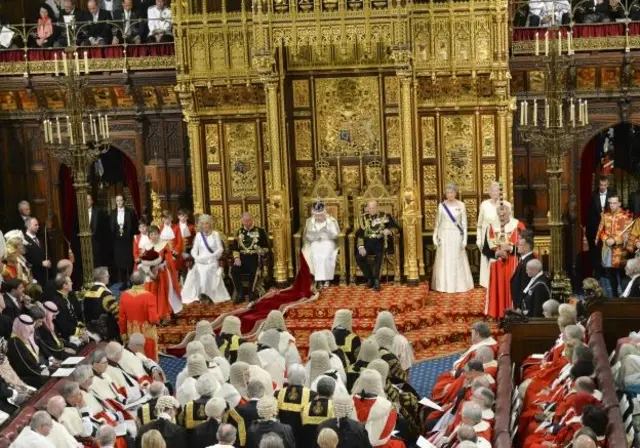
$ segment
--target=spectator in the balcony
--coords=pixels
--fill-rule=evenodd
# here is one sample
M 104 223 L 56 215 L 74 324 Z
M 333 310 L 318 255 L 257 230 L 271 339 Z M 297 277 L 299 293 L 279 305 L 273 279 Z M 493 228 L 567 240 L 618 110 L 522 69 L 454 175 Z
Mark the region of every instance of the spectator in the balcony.
M 541 0 L 531 0 L 529 3 L 529 26 L 533 27 L 544 26 L 548 26 L 554 24 L 568 24 L 571 7 L 569 0 L 553 0 L 549 1 Z
M 624 7 L 619 0 L 601 0 L 600 4 L 597 4 L 595 8 L 596 12 L 600 15 L 602 22 L 612 22 L 618 19 L 623 19 L 625 15 Z
M 63 9 L 63 1 L 61 0 L 45 0 L 44 4 L 48 6 L 51 9 L 52 15 L 50 16 L 54 23 L 55 22 L 59 21 L 61 17 L 61 12 Z
M 172 31 L 172 17 L 170 8 L 165 6 L 165 0 L 155 0 L 155 5 L 150 7 L 147 12 L 149 33 L 147 40 L 147 42 L 152 43 L 169 42 L 173 40 Z
M 99 0 L 99 8 L 108 12 L 111 17 L 115 19 L 116 12 L 121 12 L 123 9 L 123 4 L 122 0 Z
M 141 44 L 140 25 L 137 14 L 133 9 L 133 0 L 123 0 L 123 10 L 115 11 L 113 16 L 114 20 L 123 22 L 115 31 L 113 39 L 113 45 L 117 45 L 122 43 L 125 41 L 129 44 Z
M 134 10 L 139 18 L 143 19 L 147 19 L 148 8 L 155 6 L 155 0 L 134 0 Z
M 88 11 L 84 16 L 83 20 L 90 23 L 86 28 L 86 37 L 81 41 L 81 45 L 86 46 L 99 46 L 109 44 L 112 40 L 111 29 L 107 21 L 111 20 L 110 14 L 106 11 L 98 7 L 97 0 L 89 0 L 87 3 Z
M 83 12 L 75 7 L 75 3 L 74 0 L 62 0 L 62 5 L 60 11 L 61 21 L 69 27 L 69 36 L 74 36 L 75 38 L 77 28 L 76 23 L 83 21 Z M 59 36 L 54 44 L 55 47 L 64 47 L 76 42 L 67 43 L 67 32 L 60 32 Z M 81 40 L 83 36 L 87 36 L 84 28 L 81 32 L 78 40 Z
M 39 11 L 39 16 L 36 29 L 35 34 L 32 38 L 31 46 L 42 48 L 47 48 L 52 46 L 56 40 L 56 27 L 54 24 L 54 14 L 50 7 L 46 4 L 42 4 Z

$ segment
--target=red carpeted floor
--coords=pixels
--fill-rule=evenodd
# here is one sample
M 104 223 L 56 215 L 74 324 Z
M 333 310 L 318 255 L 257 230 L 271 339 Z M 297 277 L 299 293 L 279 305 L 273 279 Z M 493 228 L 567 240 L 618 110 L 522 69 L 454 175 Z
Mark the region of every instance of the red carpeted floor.
M 306 284 L 277 293 L 271 293 L 272 298 L 264 297 L 252 311 L 240 313 L 246 305 L 239 306 L 228 303 L 217 305 L 192 304 L 186 307 L 172 326 L 159 329 L 160 345 L 161 349 L 180 343 L 186 334 L 193 330 L 196 322 L 204 318 L 220 324 L 221 317 L 230 312 L 237 314 L 243 319 L 243 332 L 248 332 L 258 324 L 270 310 L 275 308 L 286 309 L 286 320 L 288 328 L 296 337 L 300 351 L 306 353 L 309 335 L 314 331 L 331 327 L 335 310 L 342 308 L 352 309 L 354 313 L 354 330 L 364 337 L 369 335 L 374 326 L 377 313 L 382 310 L 388 310 L 394 313 L 397 327 L 413 344 L 417 361 L 450 354 L 466 349 L 470 342 L 470 324 L 483 318 L 485 290 L 480 288 L 461 294 L 447 294 L 429 291 L 427 282 L 415 287 L 401 285 L 383 284 L 381 292 L 375 292 L 363 286 L 337 286 L 321 291 L 316 299 L 298 300 L 304 296 Z

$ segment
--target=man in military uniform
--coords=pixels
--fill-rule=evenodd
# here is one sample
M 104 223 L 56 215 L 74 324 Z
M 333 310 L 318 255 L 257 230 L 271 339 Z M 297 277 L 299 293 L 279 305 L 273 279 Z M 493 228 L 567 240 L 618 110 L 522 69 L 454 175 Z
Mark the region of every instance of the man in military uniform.
M 377 202 L 373 200 L 368 202 L 365 214 L 361 216 L 359 226 L 356 233 L 357 240 L 355 257 L 358 265 L 367 280 L 367 285 L 377 291 L 381 290 L 380 289 L 379 275 L 382 263 L 384 253 L 390 243 L 393 248 L 393 244 L 388 241 L 392 238 L 392 231 L 389 229 L 397 229 L 398 227 L 391 215 L 377 210 Z M 373 270 L 367 260 L 368 255 L 375 256 Z
M 304 446 L 312 440 L 315 440 L 317 436 L 317 427 L 326 420 L 330 419 L 335 417 L 332 398 L 335 390 L 335 381 L 331 378 L 325 377 L 320 379 L 317 385 L 317 396 L 312 399 L 304 408 L 301 415 L 302 431 L 296 436 L 300 439 L 296 440 L 296 446 Z
M 261 228 L 254 226 L 252 216 L 249 212 L 242 215 L 242 226 L 237 232 L 232 247 L 234 260 L 234 264 L 232 268 L 232 277 L 237 294 L 236 298 L 236 302 L 241 302 L 245 300 L 254 293 L 254 286 L 257 271 L 260 266 L 260 258 L 266 254 L 269 250 L 268 239 L 266 232 Z M 249 296 L 246 296 L 242 283 L 242 277 L 245 273 L 250 278 Z
M 93 277 L 94 283 L 85 294 L 83 303 L 86 323 L 88 330 L 97 334 L 104 340 L 120 340 L 118 324 L 118 319 L 119 305 L 112 292 L 108 289 L 107 285 L 109 281 L 109 272 L 107 267 L 96 267 L 93 272 Z
M 601 221 L 595 237 L 602 242 L 602 265 L 603 269 L 612 289 L 611 295 L 618 298 L 619 294 L 618 288 L 620 279 L 624 276 L 624 267 L 626 262 L 627 254 L 625 243 L 629 232 L 633 223 L 633 219 L 632 215 L 621 208 L 621 204 L 619 198 L 615 195 L 608 198 L 609 210 L 602 213 Z

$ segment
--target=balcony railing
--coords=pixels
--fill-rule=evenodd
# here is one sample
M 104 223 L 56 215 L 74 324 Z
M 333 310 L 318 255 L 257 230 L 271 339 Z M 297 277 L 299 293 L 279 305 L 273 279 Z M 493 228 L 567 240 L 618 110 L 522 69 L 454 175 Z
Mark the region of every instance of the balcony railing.
M 175 50 L 173 42 L 146 42 L 148 38 L 148 20 L 132 20 L 127 23 L 123 21 L 107 21 L 96 23 L 106 28 L 102 45 L 86 45 L 87 37 L 94 31 L 91 27 L 97 25 L 91 22 L 57 23 L 53 24 L 54 33 L 48 42 L 41 46 L 36 42 L 38 24 L 3 25 L 0 32 L 0 39 L 8 48 L 0 46 L 0 75 L 23 75 L 53 73 L 57 70 L 62 71 L 63 54 L 67 56 L 69 47 L 82 59 L 86 58 L 90 61 L 88 65 L 90 72 L 150 70 L 160 70 L 175 69 Z M 6 44 L 10 35 L 10 43 Z

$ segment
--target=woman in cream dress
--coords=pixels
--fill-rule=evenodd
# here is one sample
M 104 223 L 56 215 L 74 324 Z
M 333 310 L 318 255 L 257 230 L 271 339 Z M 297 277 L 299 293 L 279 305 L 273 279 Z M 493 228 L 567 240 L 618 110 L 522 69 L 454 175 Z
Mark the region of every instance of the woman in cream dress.
M 473 289 L 474 285 L 466 252 L 467 238 L 467 217 L 464 203 L 456 199 L 457 190 L 455 185 L 449 184 L 445 188 L 446 199 L 439 205 L 434 230 L 434 244 L 437 248 L 433 272 L 432 287 L 435 291 L 450 293 L 466 292 Z
M 199 232 L 195 235 L 191 252 L 194 261 L 194 265 L 187 275 L 182 292 L 182 303 L 187 304 L 199 300 L 203 295 L 215 303 L 229 301 L 230 297 L 223 280 L 224 276 L 223 268 L 219 264 L 219 259 L 225 250 L 219 233 L 213 230 L 213 220 L 210 215 L 202 214 L 198 220 Z
M 488 192 L 490 198 L 482 202 L 480 206 L 477 222 L 477 245 L 480 251 L 481 257 L 479 284 L 484 288 L 488 288 L 489 280 L 489 260 L 482 253 L 486 232 L 490 224 L 498 219 L 497 208 L 500 202 L 500 183 L 493 181 L 489 187 Z M 502 201 L 506 205 L 512 205 L 506 201 Z

